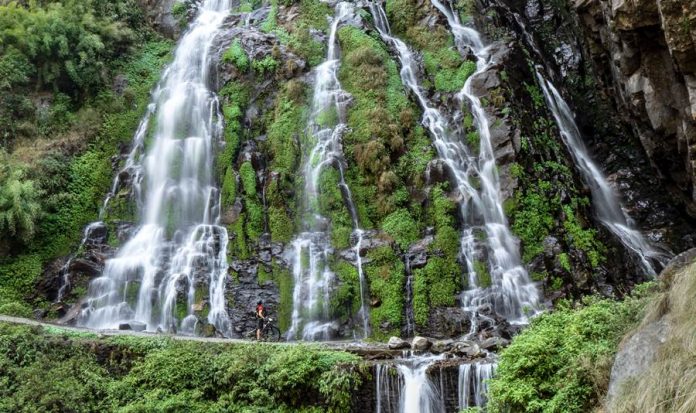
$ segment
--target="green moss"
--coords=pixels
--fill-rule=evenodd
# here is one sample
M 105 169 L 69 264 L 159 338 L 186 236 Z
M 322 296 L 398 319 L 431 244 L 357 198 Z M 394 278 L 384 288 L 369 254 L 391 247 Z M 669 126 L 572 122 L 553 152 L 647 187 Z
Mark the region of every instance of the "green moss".
M 257 193 L 256 186 L 256 172 L 253 167 L 250 161 L 245 161 L 240 167 L 239 171 L 243 190 L 247 197 L 255 197 Z
M 486 264 L 483 262 L 475 259 L 474 264 L 474 270 L 477 274 L 478 284 L 480 288 L 486 288 L 490 287 L 492 283 L 491 276 Z
M 440 49 L 434 52 L 424 51 L 423 56 L 424 66 L 428 75 L 434 80 L 434 85 L 436 90 L 447 93 L 459 92 L 463 87 L 466 81 L 476 70 L 476 63 L 471 61 L 464 61 L 459 53 L 454 46 L 448 46 Z
M 237 174 L 231 166 L 226 168 L 226 171 L 222 183 L 221 189 L 222 193 L 221 196 L 221 200 L 223 207 L 228 207 L 234 204 L 237 194 Z
M 428 320 L 431 308 L 429 304 L 427 276 L 424 270 L 418 269 L 412 273 L 412 304 L 415 324 L 422 326 L 427 325 Z
M 254 60 L 251 65 L 254 71 L 261 75 L 274 73 L 278 67 L 279 64 L 278 61 L 271 56 L 267 56 L 260 60 Z
M 306 106 L 305 105 L 305 85 L 297 81 L 289 81 L 276 100 L 276 105 L 267 129 L 268 142 L 267 142 L 271 169 L 286 174 L 292 174 L 297 168 L 299 157 L 299 138 L 303 133 Z
M 562 253 L 557 256 L 558 261 L 563 269 L 568 272 L 570 272 L 572 268 L 571 263 L 569 257 L 567 253 Z
M 249 67 L 249 59 L 240 42 L 239 39 L 235 39 L 227 50 L 222 57 L 223 61 L 231 63 L 241 72 L 246 72 Z
M 382 229 L 393 238 L 400 247 L 404 250 L 406 250 L 410 244 L 420 238 L 420 231 L 417 223 L 413 218 L 408 210 L 404 209 L 399 209 L 385 218 L 382 225 Z
M 272 239 L 275 242 L 281 242 L 285 243 L 290 241 L 292 239 L 294 232 L 294 226 L 285 209 L 286 208 L 271 206 L 268 209 L 269 229 L 271 233 Z
M 597 239 L 597 231 L 591 228 L 584 228 L 576 216 L 571 205 L 566 205 L 562 208 L 565 214 L 565 218 L 563 225 L 567 232 L 568 242 L 586 253 L 593 268 L 595 268 L 605 260 L 604 254 L 607 248 Z
M 386 246 L 368 252 L 368 258 L 370 262 L 364 269 L 369 282 L 370 292 L 373 302 L 379 303 L 371 309 L 370 319 L 374 338 L 382 339 L 391 335 L 398 335 L 401 326 L 404 301 L 403 287 L 404 283 L 404 266 L 399 258 L 390 247 Z M 382 323 L 386 323 L 390 326 L 383 331 Z
M 330 308 L 334 318 L 342 321 L 351 317 L 360 310 L 360 288 L 358 272 L 356 268 L 345 261 L 339 260 L 332 265 L 333 270 L 337 276 L 338 280 L 338 288 L 331 298 Z
M 347 26 L 339 29 L 338 37 L 343 54 L 339 76 L 343 86 L 353 97 L 353 103 L 347 112 L 350 129 L 344 136 L 344 149 L 349 167 L 346 173 L 347 182 L 352 191 L 360 222 L 363 227 L 379 226 L 386 216 L 401 207 L 407 208 L 416 213 L 421 206 L 411 204 L 407 189 L 410 184 L 422 185 L 422 172 L 433 155 L 427 138 L 417 126 L 416 108 L 409 102 L 400 79 L 398 67 L 379 38 L 367 34 L 354 27 Z
M 293 291 L 294 285 L 293 278 L 289 270 L 285 269 L 274 263 L 273 268 L 273 278 L 278 286 L 280 294 L 279 296 L 280 306 L 278 310 L 278 326 L 282 333 L 286 331 L 290 328 L 293 308 Z
M 246 235 L 252 240 L 257 240 L 264 233 L 265 225 L 263 206 L 257 200 L 246 197 L 245 199 L 246 223 L 245 227 Z
M 258 285 L 262 285 L 272 278 L 272 271 L 270 274 L 266 269 L 266 268 L 263 264 L 259 264 L 258 266 L 257 273 L 257 277 Z

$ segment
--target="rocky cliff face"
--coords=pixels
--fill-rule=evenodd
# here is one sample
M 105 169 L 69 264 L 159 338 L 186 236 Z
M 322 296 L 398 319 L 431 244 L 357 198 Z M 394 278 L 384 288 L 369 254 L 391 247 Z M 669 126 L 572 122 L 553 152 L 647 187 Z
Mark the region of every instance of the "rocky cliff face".
M 683 23 L 682 30 L 687 27 L 688 13 L 666 15 L 658 10 L 666 5 L 653 2 L 554 1 L 540 0 L 526 2 L 514 0 L 482 1 L 484 12 L 479 21 L 492 37 L 509 39 L 522 50 L 529 64 L 536 66 L 560 88 L 573 109 L 583 137 L 593 156 L 615 190 L 620 191 L 625 210 L 649 238 L 678 253 L 693 246 L 693 200 L 688 143 L 693 134 L 693 119 L 688 89 L 688 73 L 681 67 L 688 67 L 686 31 L 679 40 L 673 39 L 675 31 L 669 28 L 678 20 Z M 673 44 L 681 44 L 678 53 Z
M 611 73 L 609 87 L 613 88 L 613 98 L 618 108 L 631 118 L 634 130 L 653 165 L 666 177 L 672 180 L 684 195 L 689 209 L 693 214 L 693 201 L 696 197 L 695 163 L 696 113 L 696 14 L 693 1 L 660 0 L 624 1 L 619 0 L 605 1 L 575 0 L 571 5 L 578 16 L 590 54 L 598 67 L 602 63 Z

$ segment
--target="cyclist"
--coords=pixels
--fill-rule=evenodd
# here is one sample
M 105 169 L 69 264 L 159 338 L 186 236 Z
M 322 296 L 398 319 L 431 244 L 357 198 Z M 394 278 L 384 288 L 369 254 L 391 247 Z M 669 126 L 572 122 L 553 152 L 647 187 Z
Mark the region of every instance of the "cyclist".
M 257 337 L 257 341 L 260 341 L 263 327 L 263 325 L 266 315 L 265 307 L 263 305 L 262 301 L 258 301 L 257 304 L 255 314 L 256 314 L 257 324 L 257 329 L 256 333 Z

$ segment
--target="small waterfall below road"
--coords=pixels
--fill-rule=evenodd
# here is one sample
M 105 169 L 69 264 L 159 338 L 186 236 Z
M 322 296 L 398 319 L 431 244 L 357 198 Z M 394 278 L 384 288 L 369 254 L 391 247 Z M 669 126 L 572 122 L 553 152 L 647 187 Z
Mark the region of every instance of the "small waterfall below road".
M 488 388 L 487 381 L 492 378 L 497 364 L 490 362 L 482 362 L 480 363 L 463 364 L 459 366 L 458 383 L 459 407 L 460 410 L 470 407 L 482 407 L 486 405 Z
M 647 275 L 654 277 L 659 269 L 655 264 L 664 266 L 672 255 L 663 251 L 659 251 L 646 240 L 640 231 L 636 229 L 632 221 L 624 211 L 617 196 L 612 189 L 601 171 L 589 155 L 571 109 L 551 82 L 547 81 L 537 70 L 537 77 L 549 108 L 559 128 L 561 136 L 585 182 L 590 187 L 594 209 L 597 217 L 601 222 L 623 245 L 636 259 L 639 266 Z
M 304 230 L 292 243 L 292 271 L 294 279 L 293 306 L 290 329 L 287 334 L 288 339 L 298 339 L 310 341 L 331 339 L 338 328 L 330 313 L 329 302 L 336 278 L 330 267 L 330 259 L 333 253 L 328 230 L 330 222 L 320 214 L 318 202 L 321 173 L 329 166 L 338 169 L 340 189 L 352 219 L 354 231 L 356 265 L 360 281 L 361 307 L 359 314 L 362 319 L 363 337 L 368 335 L 368 314 L 365 302 L 365 282 L 360 253 L 364 232 L 359 228 L 357 214 L 350 191 L 344 177 L 345 162 L 342 149 L 341 138 L 347 127 L 345 120 L 345 107 L 351 96 L 343 90 L 338 79 L 338 71 L 340 64 L 337 36 L 338 25 L 354 14 L 354 7 L 349 3 L 341 2 L 336 5 L 335 13 L 330 29 L 327 58 L 315 71 L 314 95 L 307 131 L 308 138 L 315 140 L 314 145 L 305 157 L 303 170 L 304 184 Z
M 539 294 L 521 263 L 518 242 L 510 231 L 503 210 L 496 165 L 490 138 L 488 119 L 478 97 L 474 96 L 471 90 L 471 79 L 487 70 L 489 65 L 487 52 L 477 32 L 471 29 L 461 26 L 447 9 L 435 0 L 433 4 L 446 14 L 453 29 L 458 46 L 471 48 L 477 57 L 477 70 L 467 81 L 459 96 L 460 100 L 467 99 L 471 104 L 474 121 L 480 137 L 480 148 L 478 157 L 472 154 L 463 143 L 462 137 L 457 135 L 446 116 L 428 101 L 418 81 L 416 60 L 405 43 L 391 35 L 386 14 L 379 4 L 371 2 L 370 7 L 376 26 L 383 40 L 394 48 L 400 60 L 402 81 L 415 95 L 423 111 L 423 123 L 429 131 L 440 158 L 445 162 L 451 172 L 456 191 L 461 195 L 460 214 L 464 222 L 464 228 L 461 235 L 461 254 L 468 271 L 469 289 L 462 294 L 463 305 L 473 314 L 479 306 L 489 304 L 511 322 L 526 323 L 529 312 L 539 307 Z M 491 279 L 491 287 L 480 286 L 476 262 L 487 261 Z M 485 241 L 478 240 L 477 234 L 485 234 Z M 480 247 L 485 247 L 487 254 L 481 254 Z M 476 189 L 475 181 L 480 181 L 480 189 Z
M 377 365 L 375 369 L 376 397 L 376 413 L 427 413 L 444 412 L 445 410 L 437 388 L 426 372 L 434 363 L 443 358 L 439 356 L 416 356 L 393 360 L 394 364 Z
M 433 413 L 456 412 L 471 407 L 485 407 L 487 401 L 488 381 L 493 377 L 496 365 L 493 361 L 487 360 L 457 365 L 442 356 L 424 355 L 419 356 L 408 355 L 403 358 L 395 359 L 384 364 L 377 364 L 374 371 L 375 385 L 375 413 Z
M 107 260 L 103 274 L 90 283 L 87 302 L 78 322 L 86 327 L 101 329 L 118 328 L 121 323 L 140 323 L 148 330 L 177 331 L 186 334 L 195 334 L 197 319 L 193 312 L 196 301 L 196 286 L 204 277 L 209 279 L 209 306 L 208 321 L 223 334 L 227 334 L 230 326 L 225 307 L 224 285 L 227 274 L 226 250 L 228 237 L 225 227 L 219 225 L 219 192 L 212 176 L 214 149 L 222 133 L 222 118 L 217 98 L 208 85 L 211 63 L 211 47 L 231 6 L 230 0 L 207 0 L 202 3 L 196 18 L 178 44 L 172 64 L 165 70 L 152 102 L 134 137 L 133 148 L 123 172 L 129 172 L 139 213 L 139 227 L 113 258 Z M 152 115 L 157 120 L 153 138 L 145 156 L 138 156 L 145 148 L 145 141 Z M 119 176 L 105 202 L 105 207 L 119 184 Z

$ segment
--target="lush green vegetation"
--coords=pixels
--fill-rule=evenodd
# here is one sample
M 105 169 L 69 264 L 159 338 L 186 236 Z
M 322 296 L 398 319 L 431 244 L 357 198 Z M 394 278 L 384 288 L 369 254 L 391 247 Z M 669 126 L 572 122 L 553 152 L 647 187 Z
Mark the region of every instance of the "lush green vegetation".
M 16 314 L 27 314 L 26 300 L 47 262 L 74 249 L 84 226 L 96 217 L 99 206 L 110 185 L 113 173 L 111 159 L 121 145 L 130 141 L 147 104 L 149 92 L 159 76 L 160 69 L 169 58 L 170 44 L 148 28 L 142 10 L 135 0 L 105 1 L 68 1 L 6 2 L 0 9 L 0 71 L 2 75 L 0 106 L 0 129 L 4 131 L 0 147 L 0 256 L 0 305 Z M 120 197 L 114 200 L 112 214 L 120 215 L 126 210 Z M 39 301 L 31 305 L 40 307 L 46 304 Z
M 591 411 L 592 407 L 599 406 L 608 386 L 611 366 L 620 341 L 627 332 L 633 329 L 642 318 L 645 310 L 656 288 L 655 284 L 645 284 L 635 289 L 633 295 L 621 301 L 587 297 L 576 308 L 569 303 L 560 303 L 554 311 L 537 317 L 500 355 L 496 376 L 490 383 L 490 397 L 488 408 L 491 413 L 512 411 L 519 412 L 570 413 Z
M 424 86 L 432 86 L 436 91 L 448 93 L 457 92 L 461 90 L 465 82 L 476 70 L 476 62 L 464 60 L 454 45 L 454 39 L 446 27 L 440 26 L 431 27 L 423 23 L 426 19 L 428 11 L 427 7 L 419 5 L 415 0 L 388 0 L 386 4 L 386 9 L 391 25 L 392 30 L 410 44 L 422 52 L 425 73 Z
M 69 333 L 4 324 L 0 325 L 0 411 L 27 412 L 58 412 L 70 410 L 76 412 L 220 412 L 265 412 L 292 411 L 315 412 L 323 411 L 346 412 L 350 410 L 353 392 L 366 376 L 366 371 L 356 356 L 315 346 L 216 344 L 130 337 L 98 338 L 93 334 Z

